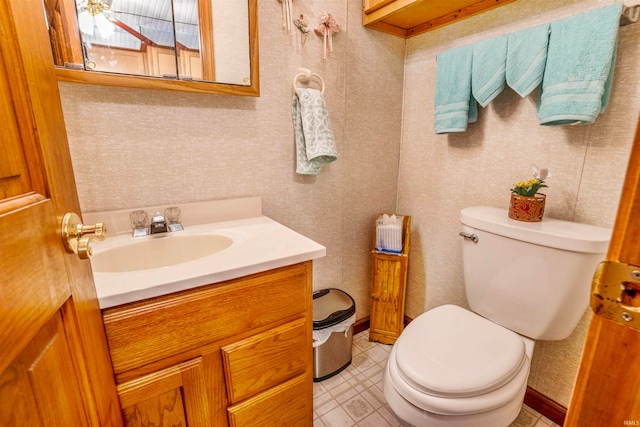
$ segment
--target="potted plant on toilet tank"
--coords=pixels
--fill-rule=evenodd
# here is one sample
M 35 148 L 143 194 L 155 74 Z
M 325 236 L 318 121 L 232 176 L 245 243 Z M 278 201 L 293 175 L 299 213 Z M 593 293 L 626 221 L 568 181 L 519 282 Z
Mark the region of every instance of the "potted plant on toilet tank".
M 537 222 L 542 221 L 545 207 L 546 195 L 538 192 L 542 188 L 548 187 L 544 180 L 551 176 L 547 168 L 539 168 L 533 165 L 533 178 L 526 181 L 517 182 L 511 190 L 511 196 L 508 216 L 512 219 L 520 221 L 531 222 Z

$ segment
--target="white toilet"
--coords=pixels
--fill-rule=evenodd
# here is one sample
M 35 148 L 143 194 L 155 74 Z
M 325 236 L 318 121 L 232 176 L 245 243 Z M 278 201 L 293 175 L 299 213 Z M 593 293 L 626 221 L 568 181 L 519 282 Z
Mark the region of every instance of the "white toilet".
M 393 346 L 383 377 L 384 395 L 399 421 L 405 426 L 452 427 L 506 427 L 517 417 L 523 402 L 535 340 L 561 340 L 570 335 L 584 313 L 589 301 L 591 279 L 598 263 L 604 260 L 611 233 L 609 229 L 548 218 L 536 224 L 510 220 L 506 210 L 478 206 L 462 209 L 460 219 L 462 224 L 464 277 L 468 304 L 473 312 L 454 305 L 444 305 L 425 312 L 410 323 Z

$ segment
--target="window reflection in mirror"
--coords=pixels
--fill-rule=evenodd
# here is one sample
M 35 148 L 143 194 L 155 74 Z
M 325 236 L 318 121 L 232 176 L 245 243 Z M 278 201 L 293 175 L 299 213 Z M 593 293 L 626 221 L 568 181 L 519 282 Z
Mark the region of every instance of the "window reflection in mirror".
M 89 71 L 196 81 L 203 81 L 239 85 L 251 85 L 251 73 L 249 19 L 249 6 L 247 1 L 229 0 L 44 0 L 55 64 L 59 67 Z

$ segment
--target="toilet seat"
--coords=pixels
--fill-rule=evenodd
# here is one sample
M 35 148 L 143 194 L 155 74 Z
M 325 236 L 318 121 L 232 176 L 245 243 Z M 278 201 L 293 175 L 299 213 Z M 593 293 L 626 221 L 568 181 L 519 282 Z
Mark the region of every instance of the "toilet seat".
M 515 397 L 526 385 L 530 364 L 523 338 L 513 332 L 458 306 L 446 305 L 431 310 L 419 316 L 405 329 L 393 348 L 388 363 L 389 378 L 399 394 L 416 406 L 430 412 L 449 415 L 487 411 L 505 404 Z

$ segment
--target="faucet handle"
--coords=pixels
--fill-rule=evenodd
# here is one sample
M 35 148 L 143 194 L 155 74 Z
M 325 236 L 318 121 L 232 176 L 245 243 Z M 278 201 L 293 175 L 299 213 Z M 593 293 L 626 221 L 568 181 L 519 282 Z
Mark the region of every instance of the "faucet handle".
M 135 210 L 130 213 L 130 218 L 131 224 L 134 229 L 145 228 L 149 227 L 149 218 L 147 213 L 143 210 Z
M 180 223 L 181 217 L 181 211 L 179 207 L 171 206 L 173 207 L 167 207 L 164 212 L 164 215 L 166 219 L 169 224 L 173 224 Z
M 132 226 L 133 232 L 133 237 L 146 236 L 149 232 L 149 218 L 147 213 L 143 210 L 135 210 L 130 213 L 130 221 Z
M 164 214 L 169 231 L 183 231 L 184 229 L 181 223 L 181 209 L 175 206 L 165 208 Z

